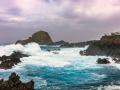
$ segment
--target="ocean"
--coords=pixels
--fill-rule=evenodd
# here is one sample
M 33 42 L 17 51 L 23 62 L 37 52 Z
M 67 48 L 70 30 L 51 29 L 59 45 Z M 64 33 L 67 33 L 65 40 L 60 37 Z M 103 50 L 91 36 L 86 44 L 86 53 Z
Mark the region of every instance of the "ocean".
M 22 81 L 25 82 L 29 82 L 27 81 L 34 80 L 35 82 L 35 90 L 120 90 L 120 65 L 118 64 L 113 63 L 106 65 L 100 65 L 96 63 L 96 60 L 99 58 L 104 58 L 107 56 L 82 56 L 78 53 L 82 50 L 88 49 L 87 48 L 88 46 L 82 48 L 78 47 L 68 48 L 60 48 L 60 50 L 56 50 L 52 51 L 42 50 L 38 44 L 36 43 L 31 43 L 29 44 L 24 46 L 19 44 L 14 45 L 16 44 L 6 45 L 0 46 L 0 56 L 6 55 L 8 56 L 12 54 L 14 50 L 15 51 L 18 51 L 24 54 L 30 55 L 29 57 L 25 57 L 21 58 L 21 60 L 22 62 L 15 66 L 11 69 L 6 70 L 0 69 L 0 78 L 8 79 L 9 75 L 13 72 L 15 72 L 20 76 Z M 108 57 L 108 58 L 112 59 L 109 57 Z

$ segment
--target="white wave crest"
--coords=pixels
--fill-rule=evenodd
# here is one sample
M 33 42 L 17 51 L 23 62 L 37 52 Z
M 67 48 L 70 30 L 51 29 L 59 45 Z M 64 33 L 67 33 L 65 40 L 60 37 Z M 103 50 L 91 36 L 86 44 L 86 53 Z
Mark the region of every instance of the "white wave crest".
M 54 52 L 52 51 L 50 52 L 41 50 L 40 45 L 39 45 L 36 43 L 29 43 L 31 44 L 24 45 L 24 46 L 20 44 L 13 44 L 4 46 L 0 46 L 0 56 L 6 55 L 8 56 L 12 54 L 14 50 L 15 51 L 18 51 L 24 53 L 22 54 L 27 54 L 31 56 L 27 57 L 21 58 L 22 61 L 23 62 L 13 67 L 17 68 L 22 67 L 28 64 L 42 66 L 58 67 L 62 67 L 72 65 L 74 69 L 78 69 L 91 68 L 101 68 L 101 66 L 96 64 L 96 61 L 99 57 L 97 56 L 82 56 L 78 53 L 82 50 L 84 50 L 88 48 L 88 46 L 87 46 L 83 48 L 61 48 L 61 50 L 59 51 L 54 51 Z M 117 68 L 120 67 L 120 65 L 117 65 L 113 63 L 110 64 L 117 67 Z M 56 52 L 57 52 L 57 54 L 53 53 Z M 101 58 L 105 58 L 103 57 L 101 57 Z
M 102 86 L 98 87 L 98 90 L 120 90 L 120 86 L 114 85 L 110 85 L 108 86 Z

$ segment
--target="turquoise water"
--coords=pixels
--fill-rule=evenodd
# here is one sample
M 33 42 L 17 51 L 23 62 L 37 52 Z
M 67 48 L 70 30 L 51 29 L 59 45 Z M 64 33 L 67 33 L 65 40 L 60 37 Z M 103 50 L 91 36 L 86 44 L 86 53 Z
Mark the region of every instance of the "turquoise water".
M 18 45 L 11 45 L 3 47 L 4 46 L 0 47 L 0 55 L 8 55 L 14 51 L 20 51 L 23 53 L 31 55 L 30 57 L 21 58 L 22 62 L 23 63 L 21 63 L 9 70 L 0 70 L 0 78 L 8 79 L 9 75 L 13 72 L 15 72 L 20 76 L 22 81 L 25 82 L 30 81 L 32 78 L 35 82 L 35 89 L 38 90 L 117 90 L 115 89 L 120 90 L 120 71 L 119 64 L 115 64 L 113 63 L 109 65 L 100 65 L 96 64 L 97 57 L 98 58 L 100 57 L 96 56 L 80 56 L 78 51 L 86 49 L 86 47 L 84 48 L 61 48 L 60 51 L 50 51 L 52 52 L 42 51 L 40 48 L 37 44 L 34 43 L 26 46 Z M 56 54 L 53 52 L 57 52 L 57 54 Z
M 21 80 L 24 82 L 30 81 L 32 78 L 35 82 L 35 89 L 38 90 L 98 90 L 98 88 L 102 86 L 115 85 L 120 85 L 120 70 L 113 67 L 104 66 L 103 68 L 95 69 L 89 69 L 79 70 L 69 69 L 72 67 L 57 68 L 43 67 L 39 67 L 30 65 L 26 65 L 23 70 L 16 70 L 17 73 L 21 76 Z M 6 77 L 5 78 L 7 79 L 11 72 L 14 72 L 12 71 L 8 71 L 6 72 L 0 72 L 0 78 Z

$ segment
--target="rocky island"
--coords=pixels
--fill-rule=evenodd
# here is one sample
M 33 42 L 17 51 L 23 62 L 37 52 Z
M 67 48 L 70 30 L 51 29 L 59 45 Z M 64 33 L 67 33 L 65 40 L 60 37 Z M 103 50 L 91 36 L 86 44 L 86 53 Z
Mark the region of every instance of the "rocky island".
M 53 42 L 50 36 L 47 32 L 43 31 L 39 31 L 35 33 L 32 35 L 32 36 L 25 40 L 19 40 L 15 43 L 18 44 L 18 43 L 23 45 L 33 42 L 35 42 L 39 44 L 48 44 Z

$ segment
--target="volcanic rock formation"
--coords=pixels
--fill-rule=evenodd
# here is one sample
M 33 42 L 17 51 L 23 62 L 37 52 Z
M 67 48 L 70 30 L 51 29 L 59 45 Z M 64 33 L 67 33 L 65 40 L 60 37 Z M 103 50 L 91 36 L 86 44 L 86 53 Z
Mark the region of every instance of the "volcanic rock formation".
M 18 40 L 16 43 L 16 44 L 19 43 L 24 45 L 32 42 L 35 42 L 39 44 L 47 44 L 52 43 L 52 40 L 48 33 L 44 31 L 39 31 L 37 32 L 32 35 L 32 36 L 25 40 Z

